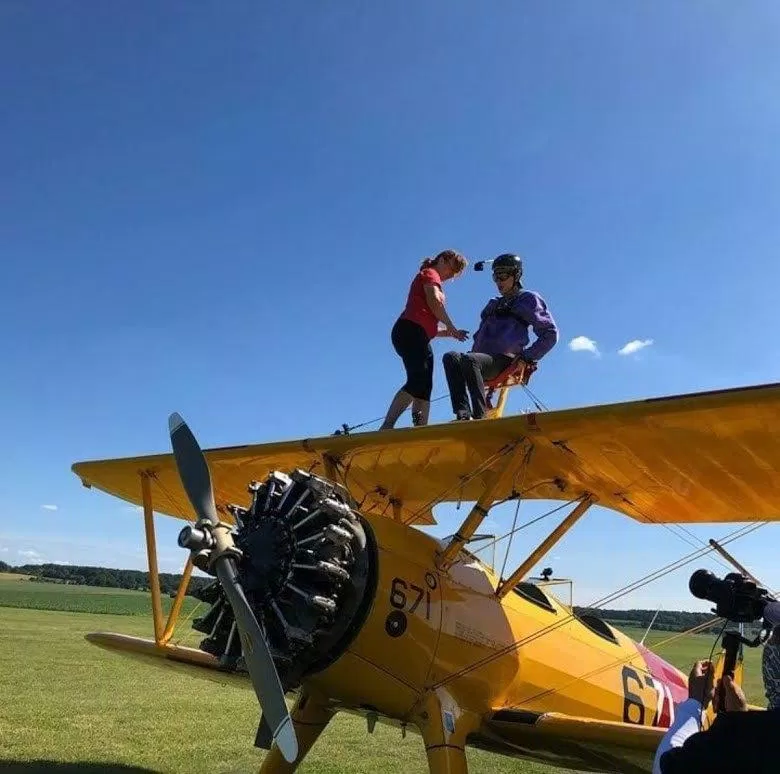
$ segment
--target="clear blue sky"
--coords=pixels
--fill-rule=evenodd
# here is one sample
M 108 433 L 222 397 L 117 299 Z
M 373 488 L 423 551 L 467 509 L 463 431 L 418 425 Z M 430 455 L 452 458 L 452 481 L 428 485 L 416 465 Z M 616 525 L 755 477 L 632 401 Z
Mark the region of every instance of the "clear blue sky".
M 0 382 L 1 499 L 0 558 L 144 567 L 142 520 L 123 503 L 83 488 L 69 469 L 75 460 L 168 450 L 166 415 L 178 409 L 208 446 L 316 435 L 381 416 L 403 376 L 388 336 L 419 260 L 447 246 L 476 260 L 512 250 L 526 256 L 526 284 L 544 294 L 561 328 L 561 341 L 535 378 L 534 389 L 550 409 L 777 380 L 780 206 L 780 8 L 774 2 L 593 3 L 493 2 L 487 10 L 473 3 L 208 3 L 183 8 L 153 4 L 16 2 L 0 8 L 0 207 L 2 378 Z M 691 548 L 674 535 L 599 510 L 553 551 L 555 572 L 576 577 L 575 601 L 584 604 L 686 553 Z M 479 310 L 493 291 L 489 275 L 470 272 L 446 288 L 455 323 L 474 331 Z M 733 546 L 737 555 L 776 587 L 777 530 L 769 526 Z M 702 608 L 687 593 L 687 578 L 693 565 L 618 604 Z M 163 568 L 180 569 L 185 557 L 174 541 L 180 524 L 159 520 Z M 513 511 L 504 509 L 490 517 L 499 532 L 509 528 Z M 513 558 L 542 533 L 531 530 L 514 543 Z M 617 354 L 630 341 L 653 342 L 632 356 Z M 579 336 L 595 342 L 598 353 L 568 347 Z M 433 422 L 450 420 L 447 400 L 432 410 Z M 439 535 L 455 530 L 454 514 L 443 512 Z M 695 530 L 702 539 L 727 533 L 729 526 Z M 509 412 L 527 407 L 519 390 L 510 400 Z M 447 391 L 439 364 L 434 395 Z M 436 344 L 437 364 L 452 341 Z

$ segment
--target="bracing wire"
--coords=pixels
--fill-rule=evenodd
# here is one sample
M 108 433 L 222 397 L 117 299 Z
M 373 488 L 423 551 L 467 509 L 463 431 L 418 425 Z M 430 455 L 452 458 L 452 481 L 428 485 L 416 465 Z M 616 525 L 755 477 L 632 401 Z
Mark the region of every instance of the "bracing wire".
M 659 524 L 677 537 L 693 547 L 697 544 L 704 546 L 708 545 L 704 540 L 682 525 L 674 524 L 669 524 L 662 522 Z M 711 558 L 723 567 L 730 571 L 733 569 L 717 554 Z M 634 504 L 632 502 L 632 507 L 646 519 L 654 523 L 658 523 L 646 514 Z M 695 543 L 690 540 L 683 535 L 674 531 L 672 527 L 676 527 L 687 534 Z
M 463 485 L 471 480 L 486 470 L 490 469 L 495 463 L 505 455 L 513 453 L 516 448 L 520 443 L 526 442 L 524 438 L 509 443 L 487 458 L 475 468 L 472 472 L 458 480 L 457 482 L 443 491 L 436 497 L 429 501 L 404 521 L 403 524 L 409 524 L 416 520 L 419 515 L 425 511 L 431 509 L 442 501 L 452 491 L 458 489 L 462 489 Z
M 548 517 L 553 514 L 570 506 L 570 502 L 566 501 L 529 521 L 524 523 L 501 536 L 493 539 L 477 549 L 473 551 L 475 555 L 499 543 L 503 540 Z
M 630 654 L 629 656 L 614 660 L 588 673 L 576 676 L 562 685 L 543 690 L 531 696 L 520 699 L 519 703 L 526 704 L 562 691 L 581 680 L 590 678 L 594 676 L 635 658 L 637 654 Z M 712 662 L 716 647 L 729 621 L 716 616 L 684 631 L 675 634 L 654 644 L 649 650 L 656 651 L 676 640 L 705 629 L 710 628 L 723 619 L 723 624 L 716 636 L 707 661 Z M 772 590 L 771 596 L 776 596 L 777 592 Z
M 513 521 L 512 530 L 504 557 L 500 577 L 503 578 L 511 547 L 512 539 L 512 534 L 515 530 L 519 513 L 522 498 L 518 497 Z M 533 452 L 533 446 L 529 446 L 522 464 L 522 476 L 520 484 L 521 488 L 523 487 L 531 456 Z
M 589 672 L 574 677 L 564 684 L 551 688 L 545 689 L 533 695 L 518 700 L 518 704 L 525 705 L 538 700 L 560 692 L 582 680 L 586 680 L 620 665 L 631 661 L 637 658 L 638 653 L 630 653 L 625 656 L 613 660 Z M 656 644 L 656 649 L 684 636 L 690 635 L 701 629 L 710 628 L 721 619 L 716 617 L 674 635 Z M 714 646 L 710 656 L 710 662 L 714 651 Z M 725 621 L 724 627 L 729 622 Z
M 439 688 L 454 680 L 482 667 L 522 646 L 534 641 L 576 619 L 573 613 L 564 617 L 558 621 L 506 646 L 491 654 L 468 665 L 440 680 L 435 683 L 432 688 Z M 589 609 L 599 609 L 671 572 L 676 570 L 714 550 L 713 546 L 706 546 L 649 574 L 586 606 Z M 719 541 L 720 545 L 726 545 L 764 526 L 770 522 L 760 522 L 734 531 Z
M 546 411 L 548 410 L 547 406 L 538 399 L 530 389 L 527 385 L 523 385 L 524 389 L 534 404 L 538 411 Z
M 517 530 L 516 525 L 522 500 L 518 497 L 516 506 L 512 525 L 512 529 L 509 534 L 509 539 L 503 561 L 501 571 L 498 577 L 503 580 L 506 567 L 511 547 L 513 536 Z M 494 546 L 497 541 L 491 541 Z
M 345 423 L 335 434 L 340 435 L 338 434 L 348 433 L 352 431 L 375 423 L 384 419 L 385 415 L 353 425 L 348 425 Z M 435 398 L 430 401 L 431 404 L 438 402 L 450 396 L 448 392 Z
M 480 659 L 437 682 L 433 687 L 438 688 L 483 666 L 515 650 L 522 645 L 526 645 L 567 624 L 575 619 L 574 613 L 565 616 L 554 624 L 549 625 L 519 640 L 513 642 L 496 652 Z M 643 581 L 645 585 L 655 579 L 656 573 L 651 573 L 643 578 L 587 606 L 587 609 L 597 609 L 640 587 Z M 694 560 L 705 553 L 707 549 L 703 549 L 683 558 L 679 566 Z M 656 572 L 670 572 L 680 568 L 673 566 L 678 563 L 673 563 Z
M 384 415 L 353 425 L 345 423 L 333 434 L 335 435 L 348 434 L 352 431 L 374 424 L 384 419 Z M 525 391 L 537 410 L 540 412 L 549 411 L 548 407 L 533 393 L 527 385 L 522 385 Z M 436 403 L 450 397 L 450 393 L 448 392 L 438 396 L 430 401 L 431 404 Z

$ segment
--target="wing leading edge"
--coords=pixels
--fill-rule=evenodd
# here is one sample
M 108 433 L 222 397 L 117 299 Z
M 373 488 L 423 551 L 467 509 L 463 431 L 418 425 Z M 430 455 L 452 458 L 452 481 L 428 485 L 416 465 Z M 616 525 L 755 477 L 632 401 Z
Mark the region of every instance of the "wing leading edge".
M 248 502 L 247 484 L 273 470 L 303 469 L 326 474 L 328 460 L 335 462 L 337 474 L 366 512 L 400 516 L 406 523 L 433 524 L 431 506 L 439 502 L 476 501 L 486 480 L 479 469 L 509 453 L 514 455 L 496 498 L 506 497 L 520 479 L 528 499 L 574 500 L 590 492 L 600 505 L 646 523 L 748 522 L 780 520 L 780 383 L 508 417 L 498 419 L 210 449 L 206 451 L 219 506 Z M 71 467 L 84 483 L 133 503 L 142 504 L 139 473 L 151 476 L 155 511 L 183 519 L 193 519 L 171 454 L 78 462 Z

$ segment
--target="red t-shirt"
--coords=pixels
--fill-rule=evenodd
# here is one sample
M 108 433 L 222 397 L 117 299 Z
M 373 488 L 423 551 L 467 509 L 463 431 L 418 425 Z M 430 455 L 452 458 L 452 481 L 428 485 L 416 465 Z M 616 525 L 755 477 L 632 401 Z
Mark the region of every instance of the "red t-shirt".
M 437 285 L 441 291 L 441 279 L 439 273 L 434 268 L 426 268 L 419 272 L 411 284 L 405 309 L 401 314 L 401 318 L 411 320 L 424 328 L 429 338 L 435 337 L 438 329 L 438 321 L 429 307 L 424 288 L 425 285 Z

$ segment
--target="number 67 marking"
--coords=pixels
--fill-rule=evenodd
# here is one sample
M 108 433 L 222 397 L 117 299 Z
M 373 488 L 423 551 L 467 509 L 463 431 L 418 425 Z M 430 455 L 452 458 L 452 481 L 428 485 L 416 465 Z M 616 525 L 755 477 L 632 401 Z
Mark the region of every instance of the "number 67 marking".
M 645 676 L 644 683 L 635 669 L 625 664 L 622 669 L 623 705 L 623 722 L 640 725 L 644 725 L 646 709 L 644 702 L 641 696 L 629 687 L 629 682 L 633 682 L 640 691 L 646 686 L 654 690 L 656 696 L 655 711 L 651 725 L 657 727 L 668 727 L 674 719 L 674 703 L 669 687 L 660 681 L 656 682 L 649 674 Z
M 425 612 L 425 618 L 430 620 L 430 592 L 414 584 L 409 583 L 397 577 L 392 580 L 390 598 L 390 603 L 392 607 L 403 611 L 407 606 L 408 600 L 406 592 L 408 589 L 416 595 L 414 600 L 408 608 L 408 612 L 412 614 L 416 611 L 424 596 L 426 601 Z

